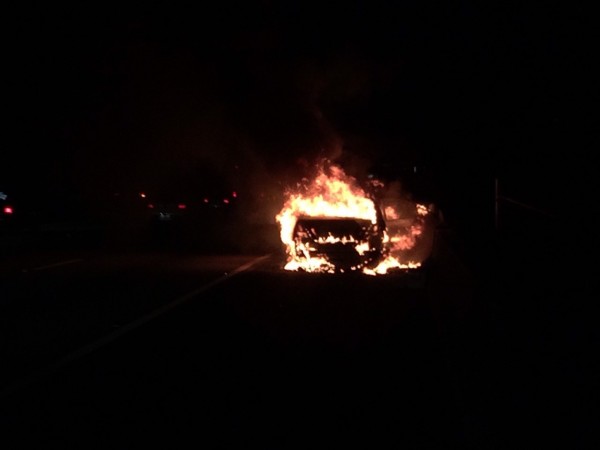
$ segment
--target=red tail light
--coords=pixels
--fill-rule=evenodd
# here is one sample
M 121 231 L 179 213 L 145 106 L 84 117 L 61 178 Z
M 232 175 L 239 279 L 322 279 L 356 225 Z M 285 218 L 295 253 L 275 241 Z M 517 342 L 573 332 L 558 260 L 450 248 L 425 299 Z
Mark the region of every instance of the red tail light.
M 182 203 L 180 204 L 178 204 L 178 208 L 181 209 L 186 209 L 187 205 Z
M 12 207 L 10 206 L 6 206 L 3 208 L 3 212 L 6 214 L 13 214 L 13 212 L 14 212 Z

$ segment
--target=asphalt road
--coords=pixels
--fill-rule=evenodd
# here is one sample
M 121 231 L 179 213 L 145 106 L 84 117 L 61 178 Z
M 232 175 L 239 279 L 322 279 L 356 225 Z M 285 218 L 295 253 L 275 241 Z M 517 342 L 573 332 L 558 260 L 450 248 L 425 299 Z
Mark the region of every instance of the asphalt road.
M 380 277 L 357 275 L 309 275 L 283 271 L 280 252 L 187 251 L 181 246 L 50 246 L 44 249 L 11 250 L 0 262 L 1 354 L 0 419 L 6 448 L 48 444 L 84 448 L 126 448 L 160 444 L 174 448 L 303 448 L 312 447 L 481 449 L 526 448 L 552 442 L 575 448 L 593 448 L 598 410 L 594 376 L 597 338 L 581 285 L 574 286 L 574 272 L 559 271 L 547 258 L 534 269 L 526 258 L 518 265 L 510 259 L 515 236 L 483 245 L 480 259 L 449 232 L 439 232 L 428 271 L 421 274 L 396 274 Z

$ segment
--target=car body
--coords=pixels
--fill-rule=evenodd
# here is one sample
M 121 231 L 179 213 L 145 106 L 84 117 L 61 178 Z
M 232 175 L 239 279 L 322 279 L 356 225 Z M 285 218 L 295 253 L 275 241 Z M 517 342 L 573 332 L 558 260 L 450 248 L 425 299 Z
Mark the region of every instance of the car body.
M 347 272 L 375 266 L 385 254 L 385 224 L 381 219 L 375 223 L 367 219 L 350 217 L 322 217 L 302 216 L 297 219 L 294 227 L 293 236 L 296 258 L 300 260 L 307 260 L 313 258 L 325 260 L 335 272 Z
M 292 255 L 295 262 L 291 267 L 297 267 L 301 270 L 320 272 L 342 272 L 357 271 L 385 273 L 389 271 L 423 270 L 424 266 L 428 265 L 432 254 L 436 225 L 436 214 L 429 214 L 436 209 L 433 205 L 425 206 L 404 198 L 380 198 L 376 202 L 377 219 L 374 224 L 371 220 L 353 217 L 322 217 L 302 216 L 298 217 L 292 233 L 293 244 Z

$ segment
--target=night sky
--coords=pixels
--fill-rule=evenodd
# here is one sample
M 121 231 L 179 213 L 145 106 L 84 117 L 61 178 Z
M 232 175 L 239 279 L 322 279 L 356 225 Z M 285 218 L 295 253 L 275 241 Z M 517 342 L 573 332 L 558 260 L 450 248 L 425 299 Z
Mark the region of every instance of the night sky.
M 598 34 L 592 23 L 593 16 L 573 3 L 535 5 L 527 2 L 355 2 L 264 1 L 183 8 L 133 7 L 110 3 L 13 7 L 4 13 L 7 25 L 3 31 L 5 130 L 0 163 L 0 182 L 22 192 L 53 192 L 58 196 L 85 195 L 116 190 L 159 188 L 166 183 L 187 183 L 197 188 L 244 177 L 247 181 L 292 179 L 320 156 L 346 162 L 351 170 L 419 164 L 434 171 L 439 196 L 486 198 L 491 180 L 498 175 L 521 197 L 545 204 L 585 191 L 594 175 L 588 160 L 596 149 L 598 129 L 596 63 Z

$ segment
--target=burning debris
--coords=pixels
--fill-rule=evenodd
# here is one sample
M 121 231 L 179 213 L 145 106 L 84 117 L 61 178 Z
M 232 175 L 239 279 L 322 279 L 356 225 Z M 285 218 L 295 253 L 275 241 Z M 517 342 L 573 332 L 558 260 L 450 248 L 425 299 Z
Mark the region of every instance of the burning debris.
M 377 188 L 372 192 L 363 189 L 355 178 L 348 175 L 337 165 L 320 166 L 314 179 L 305 179 L 292 190 L 285 193 L 285 202 L 276 219 L 280 226 L 280 236 L 287 253 L 286 270 L 327 273 L 358 271 L 370 275 L 382 275 L 393 269 L 414 269 L 421 266 L 421 261 L 411 259 L 410 250 L 414 249 L 422 235 L 429 209 L 421 204 L 383 197 L 374 191 L 381 192 L 384 185 L 381 181 L 371 180 L 371 186 Z

